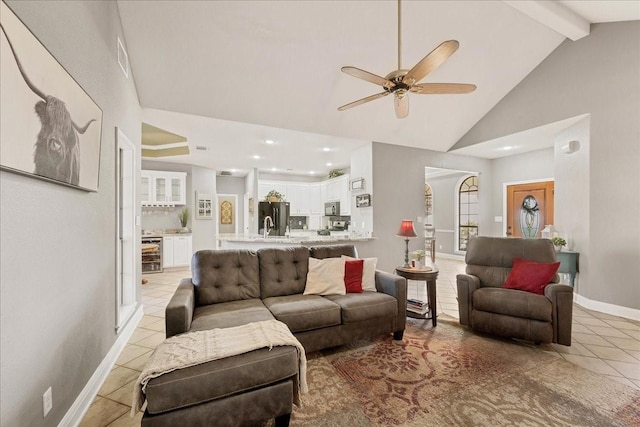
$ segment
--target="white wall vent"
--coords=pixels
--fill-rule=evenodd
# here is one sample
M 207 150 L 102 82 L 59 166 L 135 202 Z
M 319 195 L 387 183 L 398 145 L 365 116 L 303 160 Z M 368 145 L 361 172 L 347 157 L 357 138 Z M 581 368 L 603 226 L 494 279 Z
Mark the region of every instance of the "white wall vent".
M 196 146 L 196 150 L 205 151 L 206 151 L 209 149 L 205 146 Z
M 232 172 L 223 170 L 224 171 L 220 171 L 220 176 L 232 176 Z
M 117 56 L 118 62 L 126 78 L 129 78 L 129 65 L 128 56 L 123 45 L 121 40 L 119 36 L 117 38 Z

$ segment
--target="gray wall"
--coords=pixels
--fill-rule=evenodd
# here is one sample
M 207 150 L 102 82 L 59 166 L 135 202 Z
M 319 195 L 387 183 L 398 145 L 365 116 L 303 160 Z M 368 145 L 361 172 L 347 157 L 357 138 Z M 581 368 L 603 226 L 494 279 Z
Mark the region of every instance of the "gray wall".
M 191 214 L 192 218 L 193 252 L 200 250 L 216 248 L 216 221 L 218 221 L 218 214 L 217 209 L 213 208 L 213 219 L 195 219 L 193 209 Z M 195 193 L 205 193 L 211 195 L 215 205 L 216 185 L 216 172 L 213 170 L 196 166 L 192 166 L 191 182 L 192 186 L 192 196 L 195 200 Z
M 534 70 L 459 141 L 455 148 L 469 145 L 583 114 L 590 114 L 589 175 L 589 231 L 590 259 L 597 264 L 590 265 L 589 280 L 592 285 L 579 291 L 580 295 L 592 300 L 640 310 L 640 288 L 637 284 L 640 276 L 640 228 L 637 223 L 640 216 L 640 122 L 640 29 L 640 21 L 623 22 L 591 25 L 591 35 L 577 41 L 565 41 Z
M 139 149 L 141 113 L 133 80 L 125 78 L 117 63 L 116 35 L 124 41 L 116 2 L 41 2 L 9 1 L 9 5 L 38 38 L 103 110 L 103 118 L 99 186 L 98 193 L 90 193 L 6 172 L 0 172 L 0 357 L 2 361 L 0 371 L 0 426 L 53 426 L 59 423 L 116 340 L 115 325 L 115 127 L 119 126 Z M 50 385 L 53 391 L 53 409 L 45 419 L 42 414 L 42 395 Z
M 359 244 L 358 249 L 361 256 L 378 256 L 378 268 L 390 272 L 397 266 L 403 264 L 405 242 L 395 235 L 403 218 L 413 219 L 416 226 L 416 232 L 420 232 L 421 225 L 416 222 L 418 216 L 424 217 L 424 187 L 426 166 L 434 167 L 476 171 L 480 172 L 479 181 L 481 188 L 487 183 L 491 183 L 491 172 L 489 160 L 427 150 L 373 142 L 373 185 L 376 192 L 372 195 L 373 205 L 374 234 L 378 239 L 368 244 Z M 481 213 L 480 226 L 482 230 L 489 221 L 489 206 L 492 200 L 491 189 L 479 192 Z M 410 239 L 409 246 L 410 251 L 424 248 L 424 242 L 422 238 Z
M 490 229 L 486 230 L 490 234 L 496 236 L 504 236 L 503 222 L 507 222 L 505 216 L 502 222 L 496 222 L 492 219 L 497 216 L 503 216 L 505 205 L 505 201 L 504 184 L 525 181 L 545 180 L 554 178 L 554 147 L 492 160 L 492 181 L 491 186 L 494 190 L 491 205 L 491 220 Z M 558 196 L 553 200 L 557 202 Z

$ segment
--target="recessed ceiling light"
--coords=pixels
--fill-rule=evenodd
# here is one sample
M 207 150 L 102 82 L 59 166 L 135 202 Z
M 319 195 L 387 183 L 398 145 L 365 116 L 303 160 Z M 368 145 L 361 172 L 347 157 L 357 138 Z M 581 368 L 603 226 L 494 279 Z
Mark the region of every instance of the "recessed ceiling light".
M 237 169 L 233 168 L 229 170 L 232 172 L 232 173 L 237 171 Z
M 325 152 L 329 152 L 331 149 L 328 147 L 323 147 L 322 151 L 323 150 Z
M 334 164 L 330 162 L 328 162 L 327 161 L 326 166 L 331 166 Z
M 505 146 L 501 149 L 506 150 L 510 150 L 514 148 L 515 147 L 509 146 Z
M 266 144 L 271 145 L 275 143 L 273 140 L 268 139 L 264 141 Z
M 277 168 L 273 167 L 272 169 L 271 167 L 271 171 L 277 171 Z
M 255 159 L 260 159 L 260 156 L 258 155 L 253 155 L 252 158 Z
M 313 175 L 314 173 L 315 175 L 315 171 L 310 171 L 309 173 Z

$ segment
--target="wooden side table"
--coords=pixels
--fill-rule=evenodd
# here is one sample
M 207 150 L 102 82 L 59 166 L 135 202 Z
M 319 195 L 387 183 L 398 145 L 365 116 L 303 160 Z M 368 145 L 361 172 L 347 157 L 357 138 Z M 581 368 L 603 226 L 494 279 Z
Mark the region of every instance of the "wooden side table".
M 556 253 L 557 260 L 561 262 L 558 273 L 568 273 L 570 277 L 570 286 L 574 288 L 575 277 L 579 269 L 578 260 L 579 256 L 579 252 L 569 251 L 561 251 Z
M 401 276 L 408 280 L 425 281 L 427 289 L 427 295 L 429 306 L 430 317 L 422 316 L 419 315 L 410 311 L 406 311 L 409 317 L 413 317 L 427 319 L 431 318 L 433 327 L 437 326 L 436 299 L 436 281 L 439 271 L 434 265 L 433 267 L 428 267 L 421 269 L 409 267 L 408 268 L 402 267 L 396 267 L 395 271 L 397 275 Z

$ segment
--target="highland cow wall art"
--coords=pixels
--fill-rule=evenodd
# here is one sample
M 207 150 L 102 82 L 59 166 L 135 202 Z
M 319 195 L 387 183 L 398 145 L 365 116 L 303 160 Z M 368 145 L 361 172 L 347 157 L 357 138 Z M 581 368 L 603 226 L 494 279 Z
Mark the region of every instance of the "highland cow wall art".
M 4 2 L 0 3 L 0 169 L 35 177 L 89 191 L 98 191 L 102 111 L 87 94 L 17 17 Z

